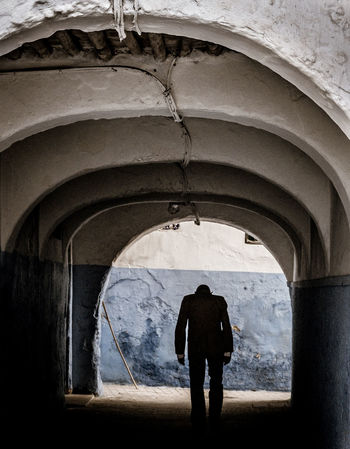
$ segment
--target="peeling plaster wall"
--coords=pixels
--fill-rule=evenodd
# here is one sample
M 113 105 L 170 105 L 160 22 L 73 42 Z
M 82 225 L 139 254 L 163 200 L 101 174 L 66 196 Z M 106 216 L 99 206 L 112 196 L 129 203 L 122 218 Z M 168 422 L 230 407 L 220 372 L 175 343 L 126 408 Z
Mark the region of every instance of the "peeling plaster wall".
M 183 296 L 194 291 L 200 283 L 207 283 L 215 293 L 226 297 L 232 327 L 236 326 L 233 331 L 235 350 L 231 363 L 225 369 L 224 386 L 229 389 L 240 389 L 289 390 L 291 378 L 291 311 L 290 298 L 285 278 L 276 262 L 263 246 L 244 244 L 244 233 L 228 226 L 203 222 L 199 228 L 191 223 L 181 223 L 179 231 L 156 231 L 142 238 L 124 251 L 113 266 L 106 291 L 105 302 L 119 342 L 136 380 L 141 384 L 156 385 L 188 386 L 188 365 L 184 368 L 177 364 L 174 352 L 174 331 L 178 313 Z M 129 384 L 130 379 L 113 341 L 107 322 L 103 319 L 101 331 L 101 380 Z

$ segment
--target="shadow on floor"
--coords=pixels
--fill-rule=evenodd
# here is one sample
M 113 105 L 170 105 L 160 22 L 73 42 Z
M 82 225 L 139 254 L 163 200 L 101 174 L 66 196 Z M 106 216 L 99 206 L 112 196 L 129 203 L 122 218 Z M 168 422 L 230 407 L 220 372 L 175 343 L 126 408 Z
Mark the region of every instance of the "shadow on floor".
M 221 444 L 239 449 L 291 449 L 317 449 L 318 445 L 307 442 L 295 424 L 287 401 L 261 402 L 224 402 L 221 430 L 217 433 L 203 432 L 199 435 L 194 433 L 190 423 L 190 404 L 188 400 L 169 398 L 152 398 L 148 400 L 122 400 L 115 398 L 94 398 L 90 396 L 71 395 L 67 398 L 65 411 L 59 414 L 43 413 L 40 418 L 29 410 L 34 410 L 36 395 L 29 395 L 24 401 L 16 405 L 14 413 L 2 427 L 3 442 L 8 436 L 12 446 L 43 448 L 55 447 L 68 448 L 120 448 L 139 447 L 166 448 L 170 447 L 187 448 L 205 447 L 217 449 Z M 9 443 L 3 447 L 10 447 Z
M 78 400 L 67 402 L 67 409 L 63 419 L 65 432 L 69 433 L 71 442 L 76 441 L 82 444 L 92 444 L 93 439 L 97 439 L 99 444 L 108 444 L 113 438 L 113 446 L 118 446 L 125 437 L 123 447 L 132 444 L 152 445 L 154 447 L 163 447 L 170 444 L 178 446 L 195 447 L 196 443 L 200 443 L 201 447 L 212 447 L 221 443 L 227 443 L 238 448 L 302 448 L 294 427 L 290 409 L 283 400 L 280 405 L 275 400 L 273 406 L 266 404 L 262 405 L 240 404 L 226 405 L 223 412 L 221 430 L 215 434 L 208 430 L 199 434 L 194 433 L 189 421 L 189 408 L 188 404 L 177 402 L 166 403 L 126 401 L 119 401 L 115 399 L 100 400 L 96 403 L 85 398 L 80 404 Z

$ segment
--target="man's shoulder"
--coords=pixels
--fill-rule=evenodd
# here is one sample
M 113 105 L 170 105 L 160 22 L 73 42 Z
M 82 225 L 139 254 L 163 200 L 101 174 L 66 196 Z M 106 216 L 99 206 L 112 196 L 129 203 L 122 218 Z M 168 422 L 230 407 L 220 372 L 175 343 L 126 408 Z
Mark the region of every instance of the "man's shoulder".
M 193 294 L 189 294 L 187 295 L 186 295 L 182 298 L 184 299 L 182 300 L 187 302 L 194 298 L 196 296 Z
M 183 297 L 183 302 L 190 302 L 196 298 L 198 298 L 198 296 L 194 294 L 188 294 Z M 224 297 L 219 295 L 211 295 L 211 296 L 214 300 L 223 304 L 226 304 L 226 301 Z
M 195 302 L 196 295 L 194 294 L 188 294 L 183 297 L 182 304 L 188 307 Z
M 212 295 L 216 300 L 225 301 L 225 298 L 223 296 L 217 295 Z
M 212 295 L 213 297 L 216 301 L 217 302 L 221 305 L 226 306 L 227 304 L 225 298 L 222 296 L 216 295 Z

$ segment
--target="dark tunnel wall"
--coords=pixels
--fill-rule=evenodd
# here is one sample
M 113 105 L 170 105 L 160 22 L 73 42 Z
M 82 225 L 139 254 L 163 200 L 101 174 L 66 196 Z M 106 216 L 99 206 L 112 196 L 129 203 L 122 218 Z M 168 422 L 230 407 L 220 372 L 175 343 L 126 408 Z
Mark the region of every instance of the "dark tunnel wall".
M 31 413 L 27 417 L 47 414 L 48 410 L 59 413 L 64 407 L 64 385 L 66 322 L 68 277 L 68 266 L 61 262 L 47 260 L 40 261 L 38 255 L 38 209 L 31 213 L 22 229 L 17 242 L 16 249 L 12 254 L 2 252 L 1 257 L 1 292 L 2 308 L 6 318 L 2 327 L 3 337 L 6 342 L 6 352 L 2 372 L 3 384 L 14 388 L 5 388 L 3 406 L 9 416 L 18 414 L 17 406 L 20 400 L 22 414 Z M 60 240 L 56 238 L 51 243 L 55 249 L 58 261 L 62 256 Z M 23 400 L 23 392 L 27 392 L 29 397 L 34 390 L 35 400 Z

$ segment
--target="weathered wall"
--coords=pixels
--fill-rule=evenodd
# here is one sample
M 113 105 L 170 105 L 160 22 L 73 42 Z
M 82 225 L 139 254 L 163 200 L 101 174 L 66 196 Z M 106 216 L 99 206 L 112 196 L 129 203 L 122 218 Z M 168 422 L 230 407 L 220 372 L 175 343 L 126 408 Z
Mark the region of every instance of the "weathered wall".
M 289 390 L 291 373 L 291 312 L 289 292 L 281 269 L 265 248 L 259 245 L 245 245 L 243 232 L 227 226 L 203 222 L 199 228 L 191 223 L 182 223 L 177 231 L 156 231 L 143 237 L 124 251 L 116 261 L 111 271 L 106 290 L 105 301 L 115 332 L 134 375 L 139 384 L 188 386 L 188 366 L 184 369 L 178 365 L 174 352 L 174 331 L 181 300 L 185 294 L 192 293 L 200 283 L 209 284 L 214 293 L 222 295 L 226 298 L 232 326 L 238 326 L 233 330 L 235 349 L 231 364 L 225 368 L 225 388 L 244 389 Z M 130 382 L 127 372 L 115 347 L 107 322 L 103 319 L 101 333 L 101 374 L 103 380 L 124 383 Z

